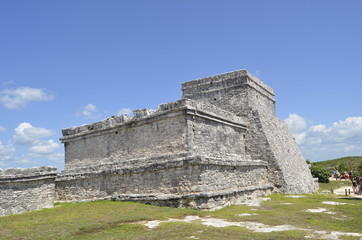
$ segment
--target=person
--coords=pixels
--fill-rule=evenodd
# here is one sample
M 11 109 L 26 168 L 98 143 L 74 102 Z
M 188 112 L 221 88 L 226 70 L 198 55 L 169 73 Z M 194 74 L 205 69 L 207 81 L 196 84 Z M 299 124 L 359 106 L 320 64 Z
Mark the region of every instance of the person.
M 346 172 L 344 176 L 345 180 L 349 180 L 349 174 Z
M 352 182 L 352 176 L 353 172 L 352 170 L 349 172 L 349 176 Z
M 352 187 L 354 194 L 358 194 L 359 190 L 357 183 L 355 178 L 351 178 L 352 183 Z
M 332 176 L 335 178 L 336 178 L 337 170 L 335 169 L 334 168 Z
M 336 181 L 339 179 L 340 179 L 340 174 L 338 170 L 337 170 L 335 175 Z

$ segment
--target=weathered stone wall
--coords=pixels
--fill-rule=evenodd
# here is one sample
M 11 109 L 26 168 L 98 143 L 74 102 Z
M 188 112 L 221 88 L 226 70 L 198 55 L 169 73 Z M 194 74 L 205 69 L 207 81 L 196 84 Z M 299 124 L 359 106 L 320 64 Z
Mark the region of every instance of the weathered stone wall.
M 251 160 L 245 151 L 245 134 L 247 127 L 245 119 L 225 110 L 206 102 L 197 102 L 187 99 L 183 99 L 178 101 L 161 105 L 154 111 L 143 109 L 135 111 L 135 118 L 125 118 L 121 121 L 116 120 L 115 124 L 108 119 L 100 122 L 76 128 L 64 129 L 62 141 L 66 144 L 66 167 L 57 180 L 56 197 L 57 201 L 68 201 L 107 198 L 119 196 L 114 199 L 145 201 L 153 204 L 187 206 L 202 209 L 214 209 L 256 195 L 263 195 L 272 190 L 267 175 L 267 162 L 258 160 Z M 127 154 L 118 154 L 125 149 L 128 149 Z
M 136 110 L 133 118 L 125 117 L 120 121 L 117 116 L 99 122 L 75 128 L 63 129 L 64 136 L 61 140 L 65 143 L 65 172 L 88 172 L 90 168 L 106 166 L 114 166 L 124 167 L 127 162 L 137 159 L 146 158 L 150 161 L 169 161 L 181 154 L 196 155 L 204 152 L 208 156 L 223 155 L 245 155 L 243 137 L 246 127 L 243 119 L 212 105 L 204 103 L 197 103 L 191 100 L 184 99 L 174 102 L 160 105 L 156 111 L 144 110 Z M 115 123 L 110 122 L 113 118 Z
M 188 205 L 181 199 L 188 199 L 192 196 L 204 196 L 209 195 L 209 198 L 218 197 L 226 193 L 231 194 L 238 193 L 242 197 L 243 190 L 252 193 L 259 190 L 260 194 L 265 194 L 272 189 L 267 177 L 267 163 L 263 161 L 233 161 L 229 160 L 197 157 L 185 157 L 180 159 L 161 163 L 145 164 L 141 167 L 134 166 L 129 168 L 117 169 L 101 172 L 96 172 L 85 174 L 63 176 L 57 179 L 57 194 L 56 199 L 59 201 L 72 201 L 77 200 L 111 198 L 126 200 L 137 200 L 141 202 L 146 202 L 157 205 L 161 202 L 166 201 L 173 204 L 179 204 L 190 207 L 192 204 Z M 214 199 L 211 204 L 201 206 L 191 206 L 201 209 L 215 209 L 216 206 L 228 204 L 225 199 L 219 199 L 217 204 Z
M 102 131 L 89 131 L 77 136 L 66 136 L 61 140 L 66 143 L 65 152 L 65 170 L 93 165 L 118 163 L 128 161 L 132 159 L 150 157 L 160 155 L 165 155 L 185 152 L 187 149 L 187 132 L 186 121 L 181 112 L 174 112 L 170 111 L 164 114 L 157 114 L 140 116 L 136 115 L 134 118 L 130 118 L 115 127 L 109 128 Z
M 271 183 L 275 185 L 275 192 L 294 193 L 308 193 L 316 191 L 317 186 L 314 182 L 307 165 L 296 144 L 286 124 L 275 117 L 275 103 L 273 90 L 258 79 L 250 74 L 245 70 L 232 72 L 187 82 L 182 84 L 183 97 L 192 99 L 196 101 L 207 102 L 221 108 L 232 112 L 239 116 L 243 116 L 248 127 L 244 135 L 244 141 L 245 155 L 252 159 L 261 159 L 270 163 L 268 174 Z
M 317 190 L 307 166 L 296 145 L 285 123 L 275 117 L 275 102 L 273 90 L 261 81 L 244 70 L 233 72 L 182 83 L 183 99 L 173 102 L 160 105 L 157 110 L 141 109 L 134 111 L 134 117 L 120 116 L 112 117 L 102 121 L 75 128 L 64 129 L 62 141 L 65 145 L 65 169 L 57 180 L 56 197 L 57 201 L 68 201 L 107 198 L 144 202 L 159 205 L 184 206 L 211 210 L 269 193 L 273 191 L 287 193 L 307 193 Z
M 277 185 L 276 192 L 295 194 L 309 193 L 317 191 L 318 187 L 318 183 L 315 183 L 308 166 L 297 146 L 293 137 L 286 123 L 279 119 L 256 114 L 254 116 L 257 122 L 259 118 L 261 120 L 258 124 L 261 128 L 268 146 L 265 146 L 264 156 L 259 156 L 268 161 L 270 165 L 270 169 L 277 170 L 277 174 L 270 172 L 270 181 Z M 256 144 L 261 144 L 258 140 Z
M 186 82 L 182 84 L 183 98 L 192 99 L 198 101 L 207 102 L 219 107 L 222 109 L 230 111 L 239 116 L 246 116 L 251 109 L 257 110 L 267 115 L 275 115 L 275 99 L 273 90 L 268 86 L 257 78 L 244 70 L 237 71 Z
M 194 155 L 200 155 L 212 157 L 229 158 L 239 159 L 240 158 L 246 159 L 248 158 L 245 153 L 245 144 L 244 135 L 246 131 L 245 127 L 240 125 L 216 122 L 215 121 L 196 116 L 188 116 L 188 126 L 190 134 L 189 142 L 190 150 Z
M 18 214 L 30 211 L 53 207 L 53 205 L 55 194 L 55 188 L 56 168 L 48 167 L 36 167 L 38 168 L 20 169 L 0 169 L 0 216 L 3 216 L 11 214 Z

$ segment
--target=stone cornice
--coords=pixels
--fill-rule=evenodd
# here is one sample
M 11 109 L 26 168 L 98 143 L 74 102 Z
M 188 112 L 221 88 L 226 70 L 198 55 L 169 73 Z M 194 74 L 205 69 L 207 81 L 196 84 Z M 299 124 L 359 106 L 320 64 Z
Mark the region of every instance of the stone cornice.
M 52 167 L 46 167 L 42 166 L 44 167 L 37 167 L 24 169 L 20 168 L 18 168 L 0 169 L 0 183 L 20 182 L 24 182 L 40 180 L 47 179 L 56 178 L 57 174 L 56 168 Z
M 260 160 L 256 160 L 242 159 L 241 156 L 231 156 L 228 158 L 207 157 L 197 156 L 190 156 L 186 157 L 182 157 L 178 159 L 159 162 L 151 162 L 146 159 L 143 161 L 137 160 L 137 164 L 134 165 L 135 161 L 129 161 L 129 164 L 122 167 L 112 166 L 109 170 L 93 171 L 81 171 L 81 173 L 74 172 L 70 171 L 68 174 L 66 171 L 59 176 L 58 181 L 64 181 L 77 179 L 84 178 L 91 178 L 101 176 L 120 175 L 129 174 L 133 174 L 145 172 L 156 171 L 167 169 L 184 167 L 186 165 L 192 166 L 193 165 L 219 166 L 230 167 L 250 167 L 255 166 L 264 167 L 268 167 L 269 165 L 266 161 Z
M 256 77 L 251 74 L 246 70 L 238 70 L 240 71 L 235 71 L 204 78 L 194 80 L 182 83 L 182 89 L 184 92 L 190 89 L 196 88 L 200 88 L 212 85 L 216 87 L 215 89 L 224 89 L 233 85 L 238 85 L 245 84 L 253 88 L 262 93 L 270 98 L 274 99 L 274 92 L 272 88 L 268 86 Z M 184 93 L 184 96 L 188 95 Z
M 198 117 L 234 127 L 245 129 L 247 128 L 246 121 L 242 118 L 237 116 L 232 113 L 219 108 L 210 104 L 204 103 L 198 103 L 189 99 L 181 99 L 181 100 L 160 105 L 156 111 L 150 111 L 147 109 L 143 109 L 143 115 L 141 110 L 135 110 L 139 114 L 134 117 L 125 117 L 122 121 L 118 121 L 119 116 L 106 119 L 102 121 L 78 127 L 65 129 L 62 131 L 64 136 L 60 140 L 64 143 L 72 141 L 76 141 L 85 138 L 102 135 L 117 133 L 124 128 L 130 128 L 139 126 L 156 121 L 187 115 Z M 116 119 L 112 122 L 112 118 Z
M 249 192 L 247 191 L 263 190 L 272 189 L 275 187 L 271 184 L 263 184 L 265 185 L 254 186 L 250 186 L 238 188 L 228 189 L 216 191 L 201 192 L 188 194 L 119 194 L 112 197 L 112 200 L 117 201 L 117 200 L 124 201 L 150 201 L 155 200 L 162 201 L 182 199 L 187 199 L 208 198 L 220 196 L 234 195 L 238 193 Z

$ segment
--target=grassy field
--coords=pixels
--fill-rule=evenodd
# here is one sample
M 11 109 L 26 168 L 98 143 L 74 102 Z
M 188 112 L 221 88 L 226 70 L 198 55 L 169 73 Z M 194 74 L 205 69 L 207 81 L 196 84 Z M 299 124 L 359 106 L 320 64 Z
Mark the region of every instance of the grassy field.
M 333 192 L 334 189 L 337 189 L 343 187 L 347 187 L 351 186 L 351 181 L 340 180 L 336 181 L 333 180 L 328 183 L 319 183 L 319 191 L 317 191 L 321 193 L 325 190 L 329 190 L 327 191 Z
M 327 234 L 337 231 L 362 234 L 362 199 L 345 199 L 337 198 L 331 194 L 326 195 L 316 194 L 303 195 L 304 198 L 290 198 L 285 195 L 275 195 L 270 196 L 270 200 L 262 202 L 260 206 L 250 206 L 244 205 L 232 206 L 211 212 L 204 212 L 188 209 L 180 209 L 122 202 L 102 201 L 83 203 L 67 203 L 57 204 L 55 208 L 31 212 L 19 215 L 0 217 L 0 239 L 108 239 L 269 239 L 303 239 L 307 236 L 314 239 L 323 239 L 322 235 L 312 235 L 317 231 L 323 231 Z M 269 228 L 288 224 L 298 229 L 292 230 L 265 232 L 257 232 L 250 227 L 234 226 L 240 223 L 254 225 L 263 224 Z M 225 227 L 219 227 L 204 225 L 208 219 L 217 219 L 236 224 Z M 165 221 L 153 229 L 148 228 L 145 223 L 152 220 Z M 187 222 L 176 221 L 187 216 L 200 216 L 198 220 Z M 342 183 L 331 182 L 320 186 L 324 189 L 331 189 Z M 337 239 L 362 239 L 358 236 L 349 236 L 343 234 Z M 325 212 L 308 212 L 307 209 L 325 209 Z M 346 205 L 327 205 L 325 201 L 342 203 Z M 177 219 L 174 221 L 166 221 L 169 219 Z
M 357 170 L 357 166 L 361 164 L 362 162 L 362 157 L 360 156 L 358 157 L 345 157 L 337 159 L 332 160 L 328 160 L 319 162 L 314 162 L 313 164 L 320 167 L 325 168 L 337 168 L 340 164 L 344 164 L 349 168 L 347 169 L 352 170 L 356 171 Z

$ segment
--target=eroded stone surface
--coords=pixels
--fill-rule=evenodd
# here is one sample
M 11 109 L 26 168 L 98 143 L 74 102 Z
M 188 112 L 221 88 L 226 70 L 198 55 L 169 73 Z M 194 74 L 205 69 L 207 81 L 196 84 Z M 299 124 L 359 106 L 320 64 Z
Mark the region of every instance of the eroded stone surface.
M 227 221 L 223 219 L 202 217 L 194 216 L 187 216 L 183 219 L 171 219 L 164 221 L 159 221 L 157 220 L 144 223 L 149 229 L 153 229 L 159 226 L 160 224 L 168 222 L 188 222 L 186 223 L 195 222 L 199 222 L 204 225 L 209 226 L 220 228 L 233 226 L 246 228 L 254 232 L 263 232 L 261 233 L 277 232 L 295 230 L 305 231 L 306 235 L 305 236 L 306 239 L 321 239 L 336 240 L 341 239 L 338 237 L 348 237 L 346 236 L 355 237 L 362 237 L 361 233 L 346 232 L 330 231 L 326 231 L 316 230 L 308 228 L 303 228 L 291 225 L 278 225 L 272 226 L 257 222 L 233 222 Z
M 56 168 L 48 167 L 38 167 L 25 169 L 18 168 L 0 169 L 0 216 L 3 216 L 11 214 L 17 214 L 40 209 L 53 207 L 55 194 L 55 188 Z

